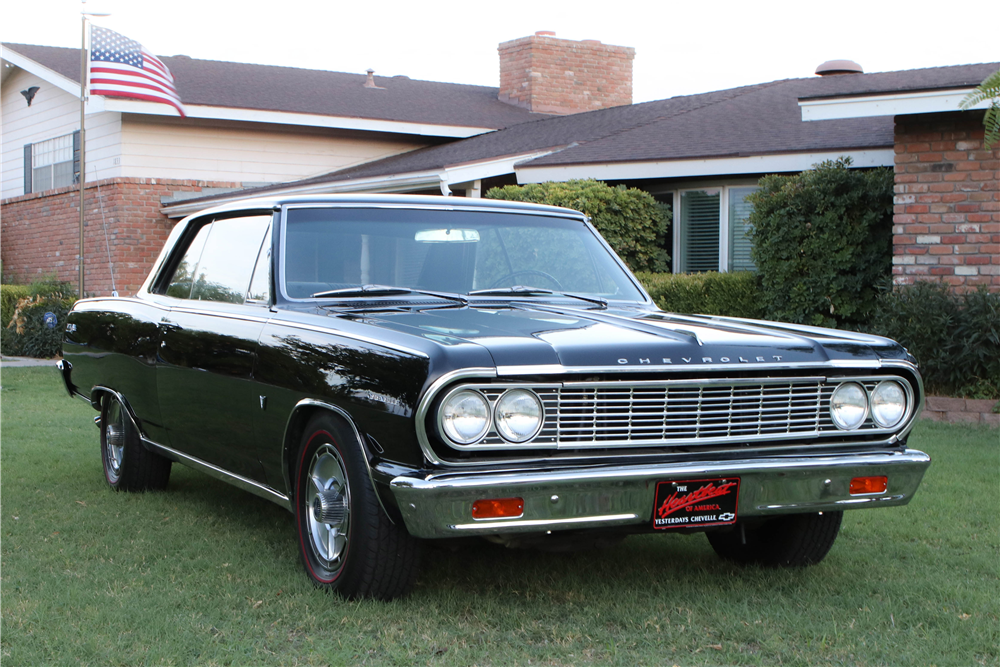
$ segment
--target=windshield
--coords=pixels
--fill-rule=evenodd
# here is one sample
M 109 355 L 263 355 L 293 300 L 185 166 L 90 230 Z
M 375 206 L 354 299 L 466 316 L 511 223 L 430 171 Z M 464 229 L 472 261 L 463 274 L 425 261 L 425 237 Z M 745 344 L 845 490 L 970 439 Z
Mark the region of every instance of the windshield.
M 494 292 L 516 287 L 536 287 L 538 292 L 519 290 L 512 294 L 544 296 L 546 292 L 563 292 L 616 300 L 643 301 L 642 294 L 589 227 L 580 220 L 499 212 L 402 209 L 293 208 L 287 211 L 281 272 L 285 295 L 290 299 L 334 298 L 326 293 L 345 289 L 344 295 L 360 296 L 349 288 L 376 286 L 464 294 L 482 291 Z

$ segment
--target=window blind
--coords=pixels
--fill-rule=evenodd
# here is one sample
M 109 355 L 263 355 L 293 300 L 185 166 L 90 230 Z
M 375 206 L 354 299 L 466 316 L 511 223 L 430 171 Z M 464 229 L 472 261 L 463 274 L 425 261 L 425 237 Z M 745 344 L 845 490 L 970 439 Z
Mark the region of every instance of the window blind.
M 720 211 L 720 189 L 686 191 L 681 193 L 681 205 L 679 270 L 683 273 L 719 271 Z

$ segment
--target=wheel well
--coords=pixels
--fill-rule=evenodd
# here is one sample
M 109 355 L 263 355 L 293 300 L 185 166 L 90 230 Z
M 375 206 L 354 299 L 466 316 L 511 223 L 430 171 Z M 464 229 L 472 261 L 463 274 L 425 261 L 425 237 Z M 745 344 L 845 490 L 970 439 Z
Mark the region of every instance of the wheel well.
M 349 432 L 356 432 L 356 427 L 343 415 L 337 410 L 321 404 L 307 404 L 297 406 L 290 416 L 285 430 L 282 459 L 282 466 L 286 487 L 291 494 L 293 490 L 292 482 L 296 473 L 297 456 L 298 450 L 306 425 L 318 414 L 328 414 L 340 423 Z M 359 435 L 359 444 L 362 448 L 363 455 L 367 458 L 367 453 Z

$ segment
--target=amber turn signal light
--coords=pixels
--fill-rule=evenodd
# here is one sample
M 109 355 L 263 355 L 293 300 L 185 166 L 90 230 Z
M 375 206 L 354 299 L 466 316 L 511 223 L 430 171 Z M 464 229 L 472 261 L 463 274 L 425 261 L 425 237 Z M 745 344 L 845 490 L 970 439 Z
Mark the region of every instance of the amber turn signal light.
M 860 495 L 867 494 L 884 493 L 887 488 L 887 476 L 873 476 L 871 477 L 859 477 L 851 479 L 849 490 L 850 495 Z
M 475 519 L 488 519 L 514 517 L 518 517 L 523 515 L 524 502 L 523 498 L 517 497 L 512 498 L 492 499 L 482 499 L 474 502 L 472 508 L 472 517 Z

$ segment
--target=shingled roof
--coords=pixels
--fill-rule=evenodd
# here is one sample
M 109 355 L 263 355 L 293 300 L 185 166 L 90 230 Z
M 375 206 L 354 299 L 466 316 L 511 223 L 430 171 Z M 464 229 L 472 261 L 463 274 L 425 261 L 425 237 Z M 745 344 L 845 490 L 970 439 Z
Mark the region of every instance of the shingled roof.
M 185 56 L 161 57 L 174 76 L 179 94 L 184 104 L 322 115 L 427 124 L 498 129 L 546 116 L 499 101 L 497 88 L 492 87 L 414 80 L 405 76 L 373 77 L 377 88 L 364 87 L 368 75 L 295 68 L 196 59 Z M 80 49 L 5 43 L 4 47 L 40 64 L 77 83 L 80 75 Z
M 240 196 L 329 185 L 335 190 L 353 181 L 386 179 L 512 156 L 524 156 L 517 168 L 525 171 L 535 167 L 635 163 L 886 149 L 893 147 L 893 117 L 887 116 L 804 122 L 798 102 L 803 99 L 870 94 L 876 92 L 973 87 L 998 68 L 999 63 L 989 63 L 880 73 L 790 79 L 627 106 L 622 106 L 566 116 L 543 118 L 466 139 L 417 150 L 303 180 L 240 192 Z M 189 200 L 187 206 L 228 197 L 223 195 Z

